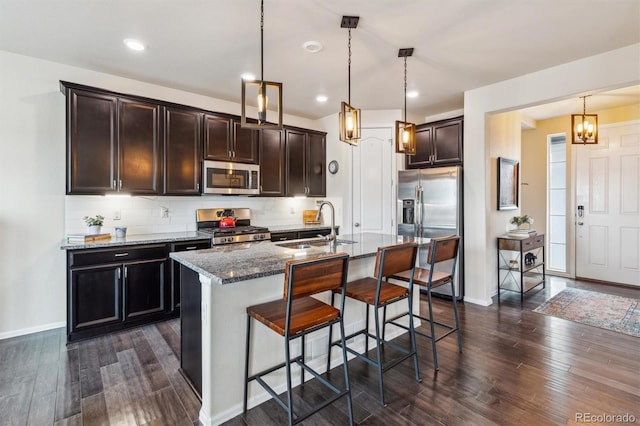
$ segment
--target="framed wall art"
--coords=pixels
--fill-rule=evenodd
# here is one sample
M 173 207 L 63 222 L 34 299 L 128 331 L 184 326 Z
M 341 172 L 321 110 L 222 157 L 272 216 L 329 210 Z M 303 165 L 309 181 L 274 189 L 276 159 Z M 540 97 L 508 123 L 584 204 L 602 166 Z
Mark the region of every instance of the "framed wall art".
M 518 208 L 519 192 L 519 161 L 498 157 L 498 210 L 512 210 Z

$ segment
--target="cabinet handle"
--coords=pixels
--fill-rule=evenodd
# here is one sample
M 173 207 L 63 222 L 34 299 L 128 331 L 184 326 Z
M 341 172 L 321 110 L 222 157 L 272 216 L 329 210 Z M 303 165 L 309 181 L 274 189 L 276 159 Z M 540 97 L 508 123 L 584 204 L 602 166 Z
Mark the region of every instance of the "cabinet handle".
M 200 191 L 200 187 L 199 183 L 196 183 L 196 191 L 200 192 L 198 191 Z
M 123 252 L 125 253 L 117 253 L 113 256 L 117 257 L 121 257 L 128 256 L 129 253 L 127 252 Z
M 121 275 L 121 270 L 119 267 L 117 271 L 118 280 L 119 280 L 123 277 Z
M 120 178 L 119 183 L 119 187 L 118 189 L 119 191 L 122 190 L 122 181 Z
M 187 249 L 185 250 L 192 250 L 197 248 L 197 246 L 190 246 L 185 248 Z
M 124 266 L 124 278 L 126 281 L 127 277 L 127 270 L 128 270 L 127 266 Z
M 116 190 L 117 188 L 117 184 L 115 179 L 114 178 L 113 183 L 112 189 Z

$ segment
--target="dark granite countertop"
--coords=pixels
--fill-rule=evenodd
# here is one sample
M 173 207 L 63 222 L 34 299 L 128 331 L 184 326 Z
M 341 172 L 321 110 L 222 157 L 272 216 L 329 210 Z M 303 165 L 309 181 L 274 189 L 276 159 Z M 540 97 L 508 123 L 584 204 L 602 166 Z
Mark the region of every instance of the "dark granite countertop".
M 286 261 L 296 259 L 315 257 L 330 253 L 329 246 L 313 246 L 309 248 L 301 249 L 281 247 L 277 244 L 291 244 L 292 240 L 281 243 L 273 243 L 269 241 L 242 243 L 219 246 L 209 249 L 185 252 L 170 253 L 170 257 L 193 270 L 208 277 L 216 284 L 228 284 L 283 273 Z M 356 259 L 375 256 L 379 247 L 411 241 L 415 241 L 422 246 L 429 243 L 429 239 L 370 233 L 340 236 L 338 240 L 351 240 L 352 244 L 337 245 L 336 252 L 347 252 L 352 259 Z M 301 239 L 294 242 L 316 241 L 319 239 Z
M 212 236 L 194 231 L 187 231 L 185 232 L 159 233 L 132 235 L 122 238 L 117 238 L 113 237 L 108 240 L 99 240 L 94 242 L 86 243 L 68 242 L 64 239 L 61 245 L 61 249 L 69 250 L 74 249 L 84 249 L 108 247 L 113 247 L 131 245 L 161 243 L 187 241 L 192 240 L 210 240 Z

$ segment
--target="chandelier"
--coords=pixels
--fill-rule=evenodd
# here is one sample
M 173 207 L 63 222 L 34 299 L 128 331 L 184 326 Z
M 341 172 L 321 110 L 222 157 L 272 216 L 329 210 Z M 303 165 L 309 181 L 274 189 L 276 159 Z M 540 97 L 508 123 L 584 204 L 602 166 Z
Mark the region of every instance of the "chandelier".
M 242 79 L 241 108 L 241 127 L 245 128 L 270 129 L 282 129 L 283 123 L 282 96 L 282 83 L 264 81 L 264 0 L 261 0 L 260 19 L 260 60 L 261 72 L 259 81 Z M 255 108 L 257 112 L 257 117 L 247 117 L 247 110 Z M 269 108 L 269 99 L 275 100 L 275 104 Z
M 583 114 L 571 114 L 572 124 L 572 144 L 598 144 L 597 114 L 586 114 L 586 97 L 591 95 L 582 96 L 583 102 Z

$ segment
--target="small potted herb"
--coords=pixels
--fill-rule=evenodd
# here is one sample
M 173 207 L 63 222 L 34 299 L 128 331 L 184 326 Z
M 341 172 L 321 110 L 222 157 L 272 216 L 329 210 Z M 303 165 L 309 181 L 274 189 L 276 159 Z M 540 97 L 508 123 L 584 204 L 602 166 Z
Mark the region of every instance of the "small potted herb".
M 104 216 L 98 214 L 94 217 L 85 216 L 83 219 L 88 227 L 88 235 L 94 235 L 99 234 L 104 223 Z

